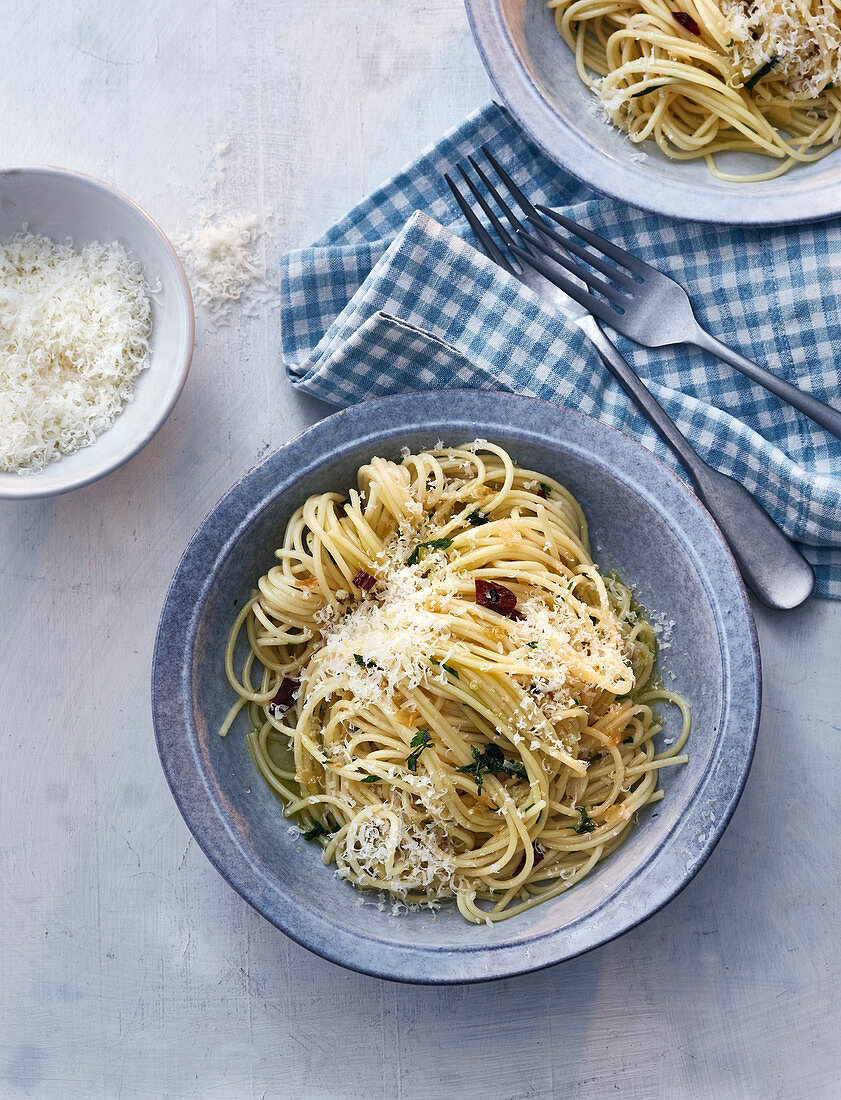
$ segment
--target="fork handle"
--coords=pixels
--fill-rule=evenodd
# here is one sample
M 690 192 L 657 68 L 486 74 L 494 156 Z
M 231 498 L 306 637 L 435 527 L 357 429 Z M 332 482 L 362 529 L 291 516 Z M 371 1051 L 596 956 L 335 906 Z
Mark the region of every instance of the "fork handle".
M 701 475 L 701 467 L 706 465 L 606 334 L 592 315 L 587 315 L 576 322 L 594 345 L 606 366 L 686 468 L 694 482 Z
M 841 439 L 841 411 L 823 402 L 735 351 L 699 327 L 691 343 L 710 352 L 800 411 L 824 428 L 837 438 Z
M 767 606 L 778 609 L 793 609 L 809 597 L 814 587 L 814 574 L 810 565 L 749 492 L 735 480 L 715 470 L 700 458 L 659 403 L 652 395 L 593 317 L 589 315 L 576 321 L 596 348 L 604 363 L 687 469 L 697 495 L 715 521 L 728 544 L 750 589 Z

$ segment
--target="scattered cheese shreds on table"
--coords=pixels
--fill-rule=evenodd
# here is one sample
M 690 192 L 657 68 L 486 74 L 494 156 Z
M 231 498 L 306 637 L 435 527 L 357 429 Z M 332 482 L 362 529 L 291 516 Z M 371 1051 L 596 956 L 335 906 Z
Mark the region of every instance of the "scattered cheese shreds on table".
M 118 244 L 89 243 L 80 252 L 69 243 L 61 244 L 25 231 L 0 245 L 0 470 L 25 474 L 42 468 L 50 461 L 89 445 L 109 427 L 131 397 L 135 380 L 146 366 L 151 328 L 151 301 L 142 270 Z
M 257 215 L 234 217 L 202 211 L 198 228 L 175 237 L 176 247 L 193 275 L 192 284 L 199 302 L 218 311 L 232 302 L 239 301 L 249 291 L 264 287 L 265 267 L 255 254 L 255 243 L 268 231 Z

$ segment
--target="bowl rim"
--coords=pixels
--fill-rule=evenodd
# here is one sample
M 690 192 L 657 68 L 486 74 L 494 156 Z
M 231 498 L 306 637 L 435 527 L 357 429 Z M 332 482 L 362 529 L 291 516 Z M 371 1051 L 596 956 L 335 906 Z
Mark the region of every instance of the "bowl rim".
M 152 714 L 158 754 L 175 802 L 198 845 L 221 875 L 249 904 L 294 941 L 333 962 L 359 972 L 395 981 L 440 985 L 494 980 L 534 971 L 576 957 L 619 936 L 655 914 L 688 884 L 712 852 L 736 808 L 747 778 L 756 742 L 761 694 L 761 674 L 757 636 L 747 593 L 728 547 L 708 512 L 687 486 L 670 468 L 639 442 L 581 412 L 535 398 L 495 391 L 447 390 L 447 412 L 440 410 L 440 390 L 381 397 L 331 414 L 264 458 L 233 485 L 203 520 L 181 557 L 166 595 L 156 636 L 152 666 Z M 709 598 L 721 645 L 724 703 L 718 744 L 734 742 L 742 755 L 718 776 L 711 770 L 699 779 L 685 811 L 656 853 L 604 903 L 613 906 L 609 928 L 594 929 L 591 940 L 573 950 L 564 951 L 565 926 L 516 943 L 466 946 L 455 951 L 394 943 L 341 928 L 270 884 L 232 831 L 211 791 L 193 717 L 192 670 L 195 639 L 203 603 L 212 589 L 216 569 L 266 506 L 326 463 L 320 437 L 327 439 L 331 462 L 363 446 L 387 446 L 399 430 L 493 435 L 495 431 L 517 430 L 546 446 L 563 439 L 564 421 L 585 425 L 591 442 L 608 440 L 630 460 L 622 465 L 622 478 L 640 490 L 649 476 L 676 508 L 662 513 L 677 534 L 694 515 L 723 579 L 717 573 L 716 601 L 704 570 L 698 572 Z M 630 882 L 658 864 L 659 878 L 642 903 L 616 906 Z M 705 794 L 715 778 L 717 819 L 713 824 L 701 818 Z M 675 851 L 674 837 L 694 830 L 700 845 L 690 856 Z M 735 693 L 728 674 L 734 654 L 749 672 Z M 388 427 L 371 428 L 380 412 L 389 415 Z M 688 555 L 695 555 L 695 545 L 683 538 Z M 221 519 L 224 531 L 221 544 L 216 525 Z
M 500 11 L 500 0 L 465 0 L 469 23 L 482 63 L 503 103 L 533 143 L 538 146 L 545 156 L 593 189 L 642 210 L 684 221 L 746 227 L 802 224 L 828 218 L 841 213 L 841 188 L 837 179 L 814 184 L 799 194 L 766 192 L 759 194 L 754 185 L 733 183 L 729 186 L 711 176 L 709 185 L 684 184 L 679 180 L 670 182 L 642 173 L 633 162 L 623 162 L 597 149 L 558 114 L 537 87 L 513 45 Z
M 169 417 L 183 390 L 191 366 L 195 337 L 195 313 L 191 291 L 184 267 L 172 244 L 160 226 L 136 201 L 116 187 L 90 174 L 52 165 L 15 165 L 0 168 L 0 180 L 15 175 L 40 175 L 68 180 L 73 184 L 88 187 L 92 193 L 105 192 L 129 209 L 150 227 L 162 250 L 172 261 L 176 279 L 173 285 L 176 297 L 173 307 L 182 313 L 186 321 L 184 338 L 172 356 L 172 386 L 165 401 L 139 433 L 130 438 L 111 460 L 94 461 L 74 475 L 62 477 L 60 471 L 62 456 L 39 470 L 26 475 L 8 474 L 0 480 L 0 499 L 21 500 L 56 496 L 86 486 L 118 469 L 142 450 L 154 437 Z M 95 453 L 100 435 L 92 444 L 72 454 Z M 113 423 L 118 423 L 122 410 Z

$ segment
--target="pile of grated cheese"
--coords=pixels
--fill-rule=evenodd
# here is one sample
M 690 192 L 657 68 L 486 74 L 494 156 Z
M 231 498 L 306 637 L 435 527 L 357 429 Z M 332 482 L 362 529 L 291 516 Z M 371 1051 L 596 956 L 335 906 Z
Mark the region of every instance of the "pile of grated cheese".
M 836 8 L 825 0 L 804 4 L 785 0 L 722 0 L 721 9 L 733 38 L 732 59 L 742 78 L 747 80 L 772 59 L 776 59 L 773 69 L 773 80 L 782 83 L 781 94 L 787 98 L 818 97 L 830 83 L 841 87 L 841 35 Z
M 410 691 L 428 678 L 438 679 L 442 685 L 446 683 L 446 674 L 430 677 L 428 654 L 440 654 L 443 661 L 454 659 L 463 647 L 454 643 L 440 610 L 447 606 L 455 591 L 457 578 L 441 554 L 434 554 L 435 563 L 440 567 L 434 579 L 404 562 L 412 548 L 410 541 L 402 537 L 389 547 L 378 564 L 377 575 L 381 582 L 378 597 L 361 601 L 339 618 L 329 616 L 330 606 L 315 615 L 321 622 L 323 646 L 312 661 L 319 673 L 342 683 L 357 702 L 363 705 L 375 704 L 392 713 L 400 706 L 394 701 L 399 690 Z M 359 666 L 356 654 L 363 654 L 370 667 Z
M 202 304 L 220 309 L 231 302 L 239 301 L 247 290 L 261 284 L 265 277 L 265 268 L 257 260 L 253 252 L 254 244 L 267 231 L 256 215 L 232 218 L 216 215 L 204 210 L 200 215 L 201 223 L 195 230 L 179 234 L 174 242 L 193 276 L 193 285 L 198 299 Z
M 451 616 L 471 618 L 475 603 L 456 594 L 463 574 L 442 551 L 430 551 L 421 570 L 405 563 L 413 547 L 436 533 L 410 523 L 383 549 L 375 571 L 379 583 L 375 596 L 356 603 L 350 598 L 339 613 L 329 605 L 315 613 L 321 644 L 310 660 L 308 678 L 338 682 L 362 706 L 375 706 L 390 714 L 401 709 L 400 697 L 424 683 L 448 685 L 445 665 L 457 665 L 469 652 L 463 640 L 451 630 Z M 566 603 L 535 594 L 518 605 L 523 621 L 502 620 L 494 636 L 498 653 L 516 651 L 520 665 L 533 670 L 532 681 L 545 695 L 540 707 L 550 715 L 569 706 L 573 697 L 586 690 L 568 671 L 582 658 L 599 669 L 606 678 L 621 681 L 629 674 L 629 657 L 617 624 L 593 622 L 584 604 L 575 610 Z M 511 714 L 511 725 L 530 731 L 535 713 Z M 430 656 L 436 659 L 436 668 L 430 668 Z M 503 523 L 496 526 L 503 535 Z
M 143 272 L 120 245 L 91 243 L 79 251 L 70 246 L 25 231 L 0 246 L 0 470 L 25 474 L 43 468 L 47 463 L 90 444 L 109 427 L 131 397 L 135 380 L 147 364 L 151 326 L 151 304 Z
M 475 675 L 460 661 L 470 653 L 453 620 L 474 615 L 473 599 L 458 593 L 463 574 L 442 550 L 430 550 L 420 567 L 406 565 L 411 549 L 437 532 L 426 525 L 408 522 L 385 547 L 376 561 L 377 593 L 357 602 L 346 592 L 338 592 L 340 607 L 325 606 L 313 616 L 319 625 L 320 643 L 307 668 L 308 684 L 331 682 L 350 694 L 356 707 L 393 714 L 398 723 L 406 723 L 404 696 L 422 684 L 447 686 L 447 667 L 458 670 L 461 684 L 476 689 Z M 623 637 L 614 625 L 600 626 L 582 609 L 578 614 L 563 601 L 536 594 L 520 603 L 521 621 L 503 619 L 487 640 L 500 654 L 515 652 L 530 681 L 542 691 L 537 698 L 529 696 L 523 708 L 509 713 L 506 732 L 511 741 L 552 755 L 558 747 L 569 751 L 579 735 L 556 734 L 549 723 L 573 704 L 573 692 L 583 701 L 586 688 L 571 675 L 570 668 L 582 656 L 617 680 L 628 676 L 629 662 Z M 378 810 L 367 809 L 342 838 L 335 853 L 340 878 L 351 878 L 350 863 L 373 884 L 380 880 L 395 897 L 405 899 L 410 895 L 429 906 L 456 893 L 460 885 L 459 867 L 446 830 L 453 820 L 432 777 L 416 774 L 400 774 L 403 791 L 392 791 L 388 802 Z M 344 765 L 353 762 L 346 743 L 331 746 L 331 759 Z M 491 672 L 494 663 L 488 658 L 479 667 Z M 481 539 L 481 530 L 467 536 Z

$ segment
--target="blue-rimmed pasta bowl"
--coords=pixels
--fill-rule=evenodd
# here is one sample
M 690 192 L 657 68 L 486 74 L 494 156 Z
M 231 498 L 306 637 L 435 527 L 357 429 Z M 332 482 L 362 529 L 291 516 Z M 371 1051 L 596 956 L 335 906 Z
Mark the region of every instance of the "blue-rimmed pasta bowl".
M 458 983 L 506 977 L 559 963 L 619 936 L 658 910 L 692 879 L 718 841 L 741 795 L 754 749 L 760 702 L 759 655 L 748 599 L 729 550 L 712 520 L 685 484 L 645 448 L 588 416 L 550 403 L 497 392 L 440 391 L 383 398 L 331 415 L 263 460 L 230 490 L 202 523 L 178 565 L 163 607 L 154 655 L 152 688 L 155 731 L 164 771 L 185 821 L 208 858 L 241 896 L 292 939 L 336 963 L 383 978 L 426 983 Z M 520 464 L 545 473 L 566 485 L 580 501 L 588 518 L 595 559 L 633 585 L 642 604 L 674 625 L 661 671 L 691 706 L 693 721 L 688 763 L 661 773 L 662 801 L 645 808 L 626 842 L 570 891 L 493 926 L 468 924 L 453 906 L 392 915 L 390 906 L 340 880 L 281 813 L 281 806 L 257 773 L 246 746 L 247 718 L 243 712 L 225 739 L 218 734 L 233 699 L 224 671 L 225 645 L 235 610 L 269 566 L 290 514 L 312 493 L 354 485 L 357 468 L 375 455 L 398 459 L 401 448 L 419 449 L 479 438 L 501 443 Z M 673 736 L 679 717 L 672 715 L 659 737 Z

